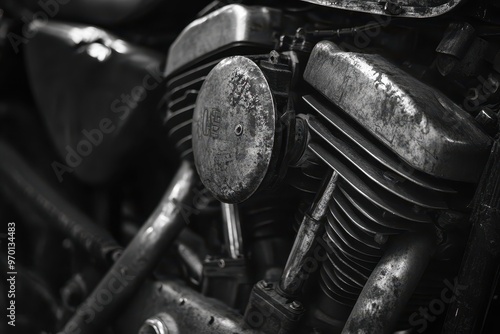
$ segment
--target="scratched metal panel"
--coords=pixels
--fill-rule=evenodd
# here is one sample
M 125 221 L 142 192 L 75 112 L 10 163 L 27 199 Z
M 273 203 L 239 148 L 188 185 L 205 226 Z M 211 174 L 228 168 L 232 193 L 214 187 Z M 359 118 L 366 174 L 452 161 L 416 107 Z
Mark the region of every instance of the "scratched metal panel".
M 466 1 L 467 0 L 398 0 L 397 2 L 400 6 L 398 17 L 402 17 L 425 18 L 439 16 L 444 14 L 454 9 Z M 304 1 L 316 4 L 335 8 L 381 15 L 386 15 L 390 13 L 384 9 L 388 1 L 370 0 L 302 0 Z

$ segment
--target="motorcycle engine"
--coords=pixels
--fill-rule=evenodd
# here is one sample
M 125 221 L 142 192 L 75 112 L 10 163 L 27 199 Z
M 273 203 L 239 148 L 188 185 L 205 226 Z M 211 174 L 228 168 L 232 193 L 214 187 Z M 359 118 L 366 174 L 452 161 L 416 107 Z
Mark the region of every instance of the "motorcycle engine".
M 174 3 L 160 0 L 8 0 L 0 2 L 0 66 L 3 70 L 0 143 L 0 213 L 8 228 L 0 232 L 0 244 L 6 250 L 0 258 L 4 279 L 0 303 L 9 321 L 0 322 L 0 333 L 15 329 L 22 333 L 219 334 L 324 334 L 497 333 L 500 301 L 500 5 L 493 0 L 199 0 Z
M 212 11 L 190 24 L 171 46 L 165 71 L 167 88 L 164 124 L 182 159 L 193 161 L 204 186 L 221 205 L 225 244 L 204 261 L 201 285 L 204 294 L 245 312 L 245 320 L 249 326 L 267 333 L 284 331 L 297 326 L 320 333 L 340 332 L 344 326 L 370 331 L 370 318 L 381 319 L 388 305 L 405 307 L 396 315 L 384 319 L 399 330 L 406 330 L 419 324 L 415 312 L 440 295 L 444 282 L 456 273 L 466 240 L 468 207 L 492 146 L 487 124 L 481 121 L 481 112 L 465 112 L 459 97 L 450 93 L 447 87 L 461 81 L 459 70 L 443 74 L 443 60 L 458 46 L 446 43 L 456 26 L 444 26 L 440 35 L 427 31 L 423 24 L 385 17 L 364 15 L 344 17 L 337 11 L 321 7 L 279 8 L 233 4 Z M 332 30 L 326 22 L 336 22 L 349 28 Z M 422 38 L 430 45 L 439 44 L 438 49 L 422 48 Z M 408 303 L 399 305 L 400 293 Z M 364 307 L 357 318 L 351 314 Z M 408 292 L 403 286 L 414 286 Z

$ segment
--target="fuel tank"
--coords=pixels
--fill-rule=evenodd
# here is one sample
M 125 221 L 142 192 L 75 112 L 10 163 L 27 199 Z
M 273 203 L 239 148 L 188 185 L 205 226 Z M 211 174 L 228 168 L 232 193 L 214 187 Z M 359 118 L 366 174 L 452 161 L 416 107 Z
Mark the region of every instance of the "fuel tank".
M 140 149 L 146 134 L 152 134 L 159 120 L 155 121 L 157 104 L 162 95 L 161 86 L 162 77 L 160 66 L 163 56 L 158 52 L 131 44 L 103 30 L 91 26 L 53 22 L 39 25 L 35 22 L 31 25 L 32 37 L 25 46 L 25 62 L 35 101 L 61 160 L 54 162 L 54 169 L 61 182 L 66 173 L 72 173 L 85 182 L 95 184 L 106 182 L 129 166 L 134 152 Z

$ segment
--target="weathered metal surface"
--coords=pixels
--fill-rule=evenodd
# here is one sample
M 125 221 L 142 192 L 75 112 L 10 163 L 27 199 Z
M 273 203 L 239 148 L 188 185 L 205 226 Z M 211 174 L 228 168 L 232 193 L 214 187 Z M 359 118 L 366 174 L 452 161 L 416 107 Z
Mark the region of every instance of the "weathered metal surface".
M 185 28 L 170 48 L 165 73 L 168 76 L 186 65 L 213 54 L 226 48 L 241 45 L 266 46 L 271 48 L 274 44 L 273 34 L 281 23 L 281 12 L 275 9 L 255 6 L 249 7 L 235 4 L 224 7 L 194 21 Z
M 246 57 L 237 56 L 224 59 L 209 73 L 199 93 L 193 117 L 193 151 L 196 167 L 203 183 L 219 200 L 229 203 L 239 203 L 249 198 L 261 186 L 270 165 L 275 145 L 276 113 L 273 95 L 263 73 L 255 63 Z
M 279 284 L 280 290 L 285 296 L 296 296 L 300 294 L 302 287 L 305 282 L 304 275 L 305 268 L 307 268 L 307 261 L 309 261 L 318 237 L 323 227 L 322 221 L 327 211 L 329 202 L 333 193 L 337 186 L 338 173 L 331 170 L 325 178 L 321 189 L 318 194 L 317 198 L 310 211 L 304 216 L 288 259 L 286 264 Z
M 411 221 L 424 223 L 431 222 L 430 216 L 421 211 L 415 212 L 413 205 L 394 196 L 387 192 L 384 193 L 382 189 L 373 187 L 365 182 L 342 162 L 327 150 L 315 143 L 312 143 L 307 147 L 327 165 L 339 173 L 343 180 L 357 193 L 358 193 L 374 204 L 395 215 Z
M 345 52 L 333 43 L 324 40 L 316 45 L 309 60 L 304 76 L 306 81 L 360 124 L 368 131 L 413 168 L 437 177 L 451 180 L 467 182 L 476 182 L 480 175 L 491 145 L 491 139 L 475 125 L 474 120 L 464 111 L 441 93 L 419 81 L 378 55 Z
M 397 1 L 389 0 L 385 1 L 375 0 L 302 0 L 304 1 L 324 6 L 353 11 L 382 15 L 395 15 L 399 17 L 422 18 L 428 18 L 442 15 L 454 9 L 466 1 L 463 0 L 395 0 Z
M 335 210 L 327 213 L 329 223 L 326 227 L 326 234 L 337 248 L 345 254 L 350 256 L 357 262 L 366 264 L 377 263 L 381 255 L 380 251 L 376 251 L 373 249 L 368 248 L 366 243 L 361 243 L 352 238 L 344 228 L 344 226 L 349 226 L 341 215 Z
M 387 178 L 384 171 L 375 164 L 371 162 L 343 141 L 334 135 L 320 122 L 311 116 L 306 118 L 310 129 L 327 142 L 330 147 L 338 154 L 346 159 L 371 180 L 381 187 L 395 195 L 414 204 L 420 205 L 424 207 L 439 209 L 446 209 L 447 205 L 441 196 L 434 192 L 426 190 L 408 182 L 395 182 Z
M 345 197 L 340 190 L 335 192 L 333 198 L 335 200 L 330 202 L 330 210 L 333 214 L 334 211 L 343 212 L 345 215 L 356 227 L 370 235 L 375 235 L 378 233 L 386 235 L 398 234 L 401 231 L 393 227 L 388 227 L 384 225 L 373 224 L 369 219 L 363 219 L 361 214 L 358 214 Z
M 189 205 L 188 201 L 193 195 L 193 190 L 197 179 L 193 166 L 188 162 L 183 162 L 161 201 L 149 219 L 142 227 L 101 281 L 65 326 L 64 333 L 100 333 L 106 324 L 113 319 L 120 307 L 129 300 L 142 284 L 164 254 L 187 223 L 185 215 L 185 206 Z M 89 320 L 89 312 L 96 315 Z M 121 282 L 121 286 L 117 287 L 117 281 Z
M 265 281 L 260 281 L 254 285 L 244 317 L 246 323 L 252 328 L 263 334 L 288 334 L 297 332 L 301 319 L 304 315 L 305 309 L 299 301 L 296 301 L 280 294 L 279 288 L 277 284 Z
M 169 280 L 168 281 L 154 282 L 146 281 L 117 321 L 115 326 L 116 332 L 124 334 L 137 334 L 140 328 L 146 320 L 159 314 L 167 315 L 169 319 L 169 326 L 174 329 L 173 333 L 186 334 L 198 333 L 217 334 L 255 334 L 259 332 L 246 328 L 241 315 L 218 300 L 206 297 L 197 292 L 180 282 Z
M 162 312 L 152 317 L 147 319 L 137 334 L 179 334 L 179 330 L 177 325 L 175 321 L 171 316 L 166 313 Z
M 358 131 L 338 114 L 326 105 L 313 96 L 309 95 L 302 98 L 309 105 L 332 126 L 342 134 L 346 136 L 350 141 L 365 152 L 371 157 L 384 166 L 388 168 L 393 172 L 401 176 L 407 180 L 427 189 L 448 193 L 456 193 L 456 190 L 454 190 L 439 180 L 430 178 L 428 175 L 420 173 L 396 159 L 376 143 L 371 141 Z
M 452 22 L 448 27 L 440 43 L 436 48 L 436 52 L 443 54 L 449 55 L 457 58 L 462 59 L 470 49 L 471 45 L 477 35 L 473 26 L 466 22 Z
M 406 234 L 396 237 L 390 243 L 388 249 L 367 281 L 345 325 L 342 333 L 371 333 L 375 334 L 392 333 L 402 311 L 409 300 L 429 263 L 436 247 L 436 242 L 430 234 Z

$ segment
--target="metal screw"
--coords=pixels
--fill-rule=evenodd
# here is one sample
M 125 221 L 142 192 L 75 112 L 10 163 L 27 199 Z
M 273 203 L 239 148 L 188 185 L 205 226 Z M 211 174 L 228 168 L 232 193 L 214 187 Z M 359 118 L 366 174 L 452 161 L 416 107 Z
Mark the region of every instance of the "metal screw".
M 296 31 L 295 36 L 298 39 L 303 39 L 301 40 L 305 39 L 306 35 L 306 31 L 303 27 L 299 27 Z
M 492 75 L 490 74 L 488 78 L 488 81 L 492 87 L 489 88 L 493 88 L 490 90 L 490 94 L 493 94 L 497 92 L 499 87 L 500 87 L 500 83 L 498 79 Z
M 271 290 L 273 285 L 272 283 L 265 281 L 261 281 L 261 284 L 260 284 L 263 290 Z
M 221 268 L 224 268 L 225 267 L 225 263 L 224 259 L 220 259 L 218 262 L 218 266 Z
M 238 136 L 242 136 L 241 135 L 243 132 L 243 128 L 241 124 L 239 124 L 235 127 L 235 131 L 234 129 L 236 135 Z
M 168 334 L 169 332 L 168 328 L 166 326 L 160 319 L 156 318 L 151 318 L 146 320 L 146 321 L 140 329 L 138 334 Z
M 278 52 L 274 50 L 272 50 L 269 55 L 269 61 L 273 64 L 277 64 L 280 56 Z
M 116 250 L 112 253 L 111 258 L 113 262 L 115 262 L 120 258 L 123 252 L 122 250 Z
M 290 304 L 290 308 L 296 311 L 300 311 L 303 310 L 303 306 L 302 306 L 301 302 L 294 300 L 296 301 L 294 301 Z

